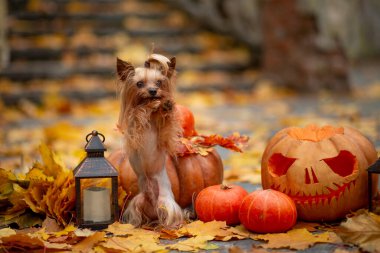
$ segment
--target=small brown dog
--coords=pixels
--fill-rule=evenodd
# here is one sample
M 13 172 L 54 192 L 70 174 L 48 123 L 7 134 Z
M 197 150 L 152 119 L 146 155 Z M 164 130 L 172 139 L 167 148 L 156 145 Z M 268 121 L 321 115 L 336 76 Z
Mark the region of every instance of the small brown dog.
M 125 136 L 125 151 L 131 165 L 138 178 L 139 194 L 132 199 L 123 215 L 123 221 L 138 226 L 155 222 L 166 227 L 174 227 L 183 223 L 183 212 L 175 200 L 171 188 L 171 184 L 165 168 L 165 160 L 167 155 L 175 156 L 176 147 L 181 133 L 181 128 L 175 116 L 173 96 L 174 88 L 175 64 L 175 58 L 169 59 L 162 55 L 152 54 L 145 63 L 144 67 L 135 68 L 128 62 L 117 59 L 117 72 L 119 76 L 121 108 L 118 123 L 118 128 Z

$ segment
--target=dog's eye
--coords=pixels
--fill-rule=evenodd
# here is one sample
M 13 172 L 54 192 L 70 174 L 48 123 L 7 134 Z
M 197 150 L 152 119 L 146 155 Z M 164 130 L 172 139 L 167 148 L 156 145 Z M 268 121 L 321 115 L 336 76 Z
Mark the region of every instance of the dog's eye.
M 144 82 L 142 81 L 138 81 L 136 84 L 138 88 L 142 88 L 144 86 Z
M 157 80 L 156 83 L 156 84 L 159 88 L 162 84 L 162 81 L 161 80 Z

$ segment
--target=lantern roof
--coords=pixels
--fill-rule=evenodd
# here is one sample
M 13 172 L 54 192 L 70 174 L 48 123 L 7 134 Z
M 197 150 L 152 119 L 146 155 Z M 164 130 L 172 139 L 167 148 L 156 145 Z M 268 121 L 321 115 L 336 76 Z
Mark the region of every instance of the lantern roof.
M 109 161 L 103 157 L 87 157 L 75 168 L 74 173 L 75 177 L 80 178 L 91 178 L 110 177 L 114 177 L 118 176 L 118 172 L 117 171 Z
M 368 170 L 367 171 L 371 173 L 379 173 L 380 175 L 380 157 L 376 162 L 369 166 Z
M 103 152 L 107 150 L 104 146 L 103 143 L 105 139 L 103 135 L 94 130 L 89 134 L 86 137 L 87 143 L 85 147 L 85 151 L 88 153 L 97 152 Z M 103 140 L 101 140 L 99 136 L 103 136 Z M 90 140 L 87 139 L 91 136 Z

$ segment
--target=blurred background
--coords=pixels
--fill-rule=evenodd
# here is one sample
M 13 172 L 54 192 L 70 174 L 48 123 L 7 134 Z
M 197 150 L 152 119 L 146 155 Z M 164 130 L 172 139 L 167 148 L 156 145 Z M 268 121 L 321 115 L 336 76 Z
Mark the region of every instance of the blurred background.
M 206 134 L 212 133 L 227 134 L 237 131 L 250 136 L 251 140 L 244 155 L 233 155 L 220 149 L 227 168 L 238 171 L 243 168 L 260 175 L 260 158 L 268 138 L 281 128 L 292 125 L 302 126 L 309 123 L 341 125 L 349 125 L 357 128 L 370 138 L 380 151 L 380 7 L 378 0 L 280 0 L 162 0 L 86 0 L 82 1 L 68 0 L 0 0 L 0 167 L 25 171 L 37 157 L 39 143 L 47 143 L 62 156 L 70 168 L 76 165 L 83 152 L 85 135 L 95 129 L 103 133 L 110 151 L 117 149 L 122 145 L 121 135 L 114 131 L 119 105 L 117 98 L 115 68 L 116 56 L 140 66 L 151 52 L 177 57 L 177 101 L 190 107 L 195 115 L 198 132 Z M 243 173 L 235 172 L 230 178 L 235 179 Z M 252 181 L 259 183 L 259 177 L 252 175 Z

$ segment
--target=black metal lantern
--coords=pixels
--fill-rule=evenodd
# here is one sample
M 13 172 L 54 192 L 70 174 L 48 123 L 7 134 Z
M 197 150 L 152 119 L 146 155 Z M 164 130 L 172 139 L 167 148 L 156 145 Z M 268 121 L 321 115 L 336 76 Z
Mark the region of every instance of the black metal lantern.
M 370 166 L 369 167 L 367 171 L 368 173 L 368 210 L 371 211 L 376 210 L 376 208 L 374 210 L 373 205 L 373 197 L 375 196 L 372 196 L 373 186 L 373 175 L 376 174 L 380 174 L 380 157 L 375 163 Z M 376 184 L 376 190 L 378 186 Z M 380 208 L 380 206 L 376 207 L 378 208 Z
M 107 228 L 108 225 L 113 223 L 118 217 L 118 173 L 114 167 L 104 158 L 104 152 L 107 149 L 102 145 L 105 140 L 105 136 L 95 130 L 86 136 L 87 143 L 85 147 L 87 154 L 86 158 L 75 168 L 74 172 L 76 192 L 76 202 L 77 224 L 80 227 L 84 227 L 97 230 Z

